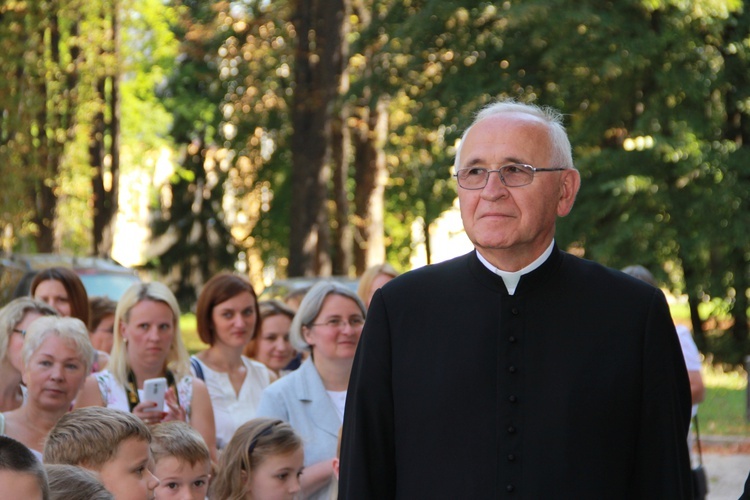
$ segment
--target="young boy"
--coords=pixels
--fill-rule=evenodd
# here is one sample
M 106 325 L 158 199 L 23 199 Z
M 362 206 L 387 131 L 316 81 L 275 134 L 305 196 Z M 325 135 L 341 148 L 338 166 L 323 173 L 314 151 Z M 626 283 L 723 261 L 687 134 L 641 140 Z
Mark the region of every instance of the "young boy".
M 205 500 L 207 493 L 211 469 L 211 463 L 209 451 L 201 435 L 188 424 L 178 421 L 172 421 L 159 424 L 153 427 L 151 449 L 155 464 L 154 472 L 160 483 L 155 492 L 155 500 L 178 498 L 182 499 Z
M 46 472 L 42 464 L 25 445 L 11 438 L 0 435 L 0 490 L 4 499 L 45 500 L 49 499 L 49 490 Z
M 88 407 L 75 410 L 64 415 L 50 432 L 44 447 L 44 464 L 66 464 L 77 465 L 98 472 L 104 486 L 119 500 L 147 500 L 153 498 L 153 493 L 159 482 L 150 469 L 153 462 L 149 446 L 151 439 L 151 434 L 148 428 L 141 420 L 130 413 L 103 407 Z

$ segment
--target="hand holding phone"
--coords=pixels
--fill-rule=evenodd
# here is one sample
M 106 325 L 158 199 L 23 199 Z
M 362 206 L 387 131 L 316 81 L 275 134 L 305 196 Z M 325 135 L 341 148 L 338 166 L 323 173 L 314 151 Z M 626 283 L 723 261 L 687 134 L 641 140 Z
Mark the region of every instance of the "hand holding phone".
M 164 408 L 164 401 L 167 388 L 167 383 L 166 378 L 163 377 L 148 379 L 144 381 L 144 391 L 142 401 L 151 401 L 156 402 L 156 406 L 143 410 L 145 411 L 162 412 Z

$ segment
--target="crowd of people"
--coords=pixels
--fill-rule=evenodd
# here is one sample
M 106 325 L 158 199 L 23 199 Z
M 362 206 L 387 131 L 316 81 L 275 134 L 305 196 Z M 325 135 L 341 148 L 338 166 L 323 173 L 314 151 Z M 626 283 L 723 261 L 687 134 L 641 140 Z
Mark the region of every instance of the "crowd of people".
M 462 257 L 400 276 L 387 264 L 371 267 L 360 277 L 357 292 L 327 279 L 281 300 L 260 300 L 248 279 L 235 273 L 220 273 L 203 284 L 195 307 L 198 334 L 208 348 L 190 356 L 181 337 L 179 304 L 167 286 L 157 282 L 133 284 L 117 302 L 88 295 L 76 274 L 60 267 L 44 270 L 33 280 L 30 297 L 15 299 L 0 310 L 0 485 L 17 498 L 66 499 L 283 499 L 494 498 L 510 494 L 527 498 L 692 498 L 688 436 L 691 407 L 704 397 L 699 361 L 688 331 L 677 336 L 664 295 L 653 285 L 563 252 L 554 244 L 554 220 L 570 212 L 581 182 L 560 117 L 550 110 L 502 101 L 486 107 L 463 135 L 455 162 L 462 221 L 476 250 Z M 156 379 L 167 385 L 162 403 L 144 391 Z
M 176 298 L 166 285 L 156 282 L 134 284 L 115 302 L 106 297 L 88 297 L 80 278 L 69 269 L 57 267 L 39 271 L 31 286 L 31 296 L 14 299 L 0 310 L 0 479 L 13 471 L 30 480 L 16 483 L 30 493 L 17 498 L 97 499 L 204 498 L 230 499 L 335 498 L 338 444 L 351 365 L 366 316 L 366 304 L 377 287 L 398 274 L 388 266 L 375 266 L 362 277 L 359 295 L 345 286 L 324 280 L 310 288 L 293 292 L 285 299 L 260 300 L 246 277 L 226 272 L 214 276 L 202 286 L 195 308 L 198 336 L 209 347 L 190 356 L 180 333 L 180 311 Z M 163 408 L 143 394 L 146 380 L 165 378 L 167 385 Z

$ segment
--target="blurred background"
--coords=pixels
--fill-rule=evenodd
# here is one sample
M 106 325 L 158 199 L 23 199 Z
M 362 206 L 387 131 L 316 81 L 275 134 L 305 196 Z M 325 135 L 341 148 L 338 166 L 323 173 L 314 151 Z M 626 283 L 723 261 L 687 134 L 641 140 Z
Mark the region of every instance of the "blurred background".
M 44 253 L 112 259 L 146 278 L 169 283 L 185 311 L 190 311 L 203 282 L 222 269 L 246 273 L 260 291 L 282 278 L 300 276 L 357 276 L 371 264 L 388 261 L 400 271 L 451 258 L 472 248 L 461 229 L 451 166 L 458 137 L 480 107 L 503 96 L 562 110 L 583 182 L 573 213 L 558 223 L 557 243 L 567 251 L 618 268 L 640 263 L 651 270 L 671 300 L 676 321 L 689 325 L 706 363 L 709 399 L 723 390 L 716 416 L 731 414 L 732 432 L 746 433 L 743 359 L 749 354 L 750 232 L 750 14 L 741 0 L 504 1 L 448 0 L 235 0 L 5 0 L 0 6 L 0 245 L 4 256 Z

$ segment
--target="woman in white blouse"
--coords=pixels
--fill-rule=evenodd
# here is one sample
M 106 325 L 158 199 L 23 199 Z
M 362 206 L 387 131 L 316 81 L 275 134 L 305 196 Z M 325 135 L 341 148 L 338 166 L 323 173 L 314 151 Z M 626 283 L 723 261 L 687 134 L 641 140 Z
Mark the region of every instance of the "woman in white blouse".
M 265 365 L 243 356 L 243 349 L 257 335 L 259 328 L 257 297 L 249 281 L 243 277 L 223 272 L 211 278 L 202 289 L 197 302 L 196 310 L 198 334 L 203 342 L 210 345 L 208 349 L 194 356 L 191 361 L 194 374 L 206 382 L 213 409 L 216 426 L 216 441 L 219 451 L 227 444 L 238 427 L 255 416 L 263 389 L 270 384 L 272 375 Z

